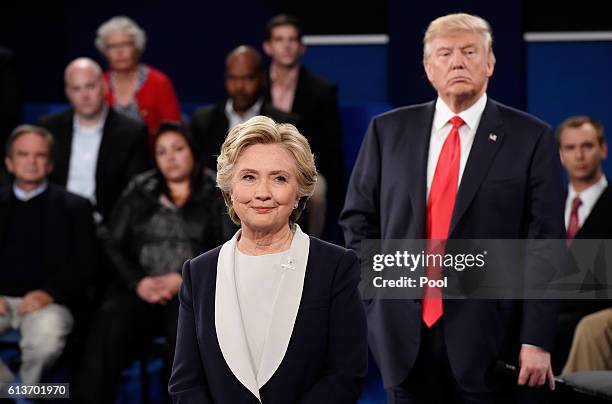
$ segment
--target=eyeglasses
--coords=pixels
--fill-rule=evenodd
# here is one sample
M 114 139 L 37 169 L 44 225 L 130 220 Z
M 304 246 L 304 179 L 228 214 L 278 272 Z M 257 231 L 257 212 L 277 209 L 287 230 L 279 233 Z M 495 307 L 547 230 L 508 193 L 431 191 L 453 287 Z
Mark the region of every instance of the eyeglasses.
M 122 49 L 126 49 L 131 47 L 135 47 L 133 41 L 123 41 L 125 42 L 121 42 L 106 44 L 105 49 L 108 51 Z

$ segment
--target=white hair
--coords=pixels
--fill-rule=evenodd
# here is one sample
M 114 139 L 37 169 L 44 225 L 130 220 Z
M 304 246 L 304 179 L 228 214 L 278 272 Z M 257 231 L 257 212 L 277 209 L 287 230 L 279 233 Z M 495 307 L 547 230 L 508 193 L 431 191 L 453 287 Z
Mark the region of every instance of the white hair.
M 103 54 L 106 49 L 106 40 L 108 36 L 114 33 L 123 33 L 131 35 L 133 38 L 135 48 L 139 50 L 142 53 L 144 51 L 146 43 L 146 32 L 133 20 L 126 16 L 116 16 L 105 22 L 98 28 L 95 41 L 96 48 Z

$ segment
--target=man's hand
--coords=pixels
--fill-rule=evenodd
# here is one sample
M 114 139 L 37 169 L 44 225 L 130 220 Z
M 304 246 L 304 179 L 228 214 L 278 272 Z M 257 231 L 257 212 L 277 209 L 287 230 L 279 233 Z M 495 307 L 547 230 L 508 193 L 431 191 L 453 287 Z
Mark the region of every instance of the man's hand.
M 552 371 L 550 354 L 539 347 L 527 345 L 522 345 L 519 355 L 519 361 L 520 371 L 517 384 L 522 385 L 526 384 L 531 387 L 542 386 L 548 381 L 548 383 L 550 390 L 555 390 L 555 385 L 554 376 Z
M 5 299 L 4 299 L 0 297 L 0 316 L 3 316 L 7 314 L 8 312 L 8 305 Z
M 24 316 L 31 313 L 35 311 L 43 308 L 50 304 L 54 301 L 52 297 L 46 292 L 42 290 L 34 290 L 24 295 L 21 301 L 17 306 L 17 310 L 20 315 Z

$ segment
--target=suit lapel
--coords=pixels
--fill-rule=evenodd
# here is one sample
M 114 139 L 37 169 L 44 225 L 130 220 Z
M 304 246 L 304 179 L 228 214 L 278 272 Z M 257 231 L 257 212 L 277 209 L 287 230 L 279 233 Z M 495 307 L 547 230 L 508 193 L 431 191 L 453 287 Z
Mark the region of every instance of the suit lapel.
M 608 185 L 598 199 L 581 227 L 576 235 L 576 238 L 592 238 L 595 233 L 599 237 L 603 238 L 604 234 L 600 231 L 601 221 L 609 215 L 610 204 L 612 201 L 612 186 Z
M 237 379 L 260 401 L 259 388 L 253 368 L 239 305 L 234 270 L 235 252 L 239 230 L 233 238 L 224 244 L 220 251 L 217 266 L 215 301 L 215 327 L 220 348 L 223 356 L 228 366 Z
M 307 74 L 308 74 L 303 66 L 300 66 L 296 85 L 296 89 L 294 95 L 294 97 L 291 108 L 291 112 L 296 113 L 303 110 L 302 104 L 304 100 L 305 96 L 305 91 L 307 91 Z
M 301 299 L 308 260 L 310 241 L 309 237 L 296 225 L 296 230 L 291 248 L 289 267 L 284 269 L 280 283 L 277 297 L 274 303 L 271 321 L 263 351 L 259 370 L 257 376 L 258 384 L 261 388 L 273 375 L 281 364 L 287 350 L 291 337 L 299 309 Z
M 503 123 L 497 106 L 493 101 L 488 100 L 482 115 L 459 187 L 448 236 L 452 235 L 454 229 L 466 211 L 487 174 L 490 166 L 496 154 L 503 142 L 504 133 L 502 129 Z M 494 135 L 493 139 L 489 135 Z
M 54 182 L 62 186 L 67 186 L 68 174 L 70 164 L 72 140 L 74 127 L 73 128 L 74 110 L 68 109 L 62 118 L 61 128 L 57 134 L 53 134 L 56 141 L 55 146 L 54 169 L 50 176 Z
M 96 172 L 95 176 L 96 180 L 96 184 L 102 184 L 104 180 L 103 181 L 104 168 L 107 161 L 111 158 L 110 154 L 114 148 L 112 146 L 114 134 L 115 112 L 109 107 L 102 131 L 102 138 L 100 144 L 96 166 Z M 95 190 L 97 200 L 100 201 L 100 195 L 98 195 L 98 185 Z
M 407 143 L 402 149 L 407 151 L 411 158 L 405 159 L 407 165 L 407 169 L 405 179 L 408 185 L 407 189 L 410 190 L 410 197 L 413 208 L 414 207 L 412 220 L 416 223 L 415 230 L 425 238 L 426 196 L 427 168 L 431 131 L 435 109 L 435 102 L 425 103 L 425 112 L 417 115 L 414 125 L 414 133 L 406 133 L 403 137 Z

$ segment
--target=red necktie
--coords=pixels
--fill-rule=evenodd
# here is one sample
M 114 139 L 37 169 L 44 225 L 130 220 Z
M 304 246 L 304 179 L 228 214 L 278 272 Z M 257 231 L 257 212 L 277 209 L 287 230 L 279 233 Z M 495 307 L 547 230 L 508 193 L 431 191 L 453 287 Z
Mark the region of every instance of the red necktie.
M 447 239 L 452 215 L 455 204 L 459 178 L 461 148 L 459 132 L 458 128 L 465 123 L 460 117 L 456 116 L 449 121 L 453 125 L 444 143 L 438 159 L 430 191 L 426 209 L 426 238 L 434 241 L 427 244 L 427 253 L 444 254 L 445 247 L 443 242 L 435 242 Z M 425 324 L 429 327 L 433 326 L 442 315 L 443 311 L 441 291 L 436 287 L 426 287 L 424 291 L 424 297 L 422 301 L 422 318 Z M 442 268 L 434 267 L 426 267 L 426 276 L 430 279 L 441 279 Z
M 578 208 L 583 204 L 579 196 L 576 196 L 572 201 L 572 206 L 570 214 L 570 217 L 566 234 L 566 243 L 569 248 L 573 240 L 578 232 L 580 228 L 578 216 Z

